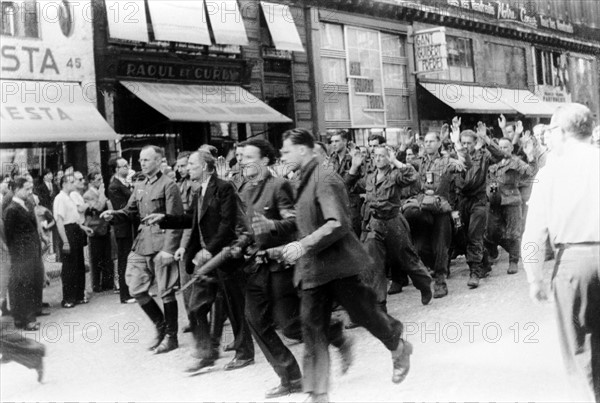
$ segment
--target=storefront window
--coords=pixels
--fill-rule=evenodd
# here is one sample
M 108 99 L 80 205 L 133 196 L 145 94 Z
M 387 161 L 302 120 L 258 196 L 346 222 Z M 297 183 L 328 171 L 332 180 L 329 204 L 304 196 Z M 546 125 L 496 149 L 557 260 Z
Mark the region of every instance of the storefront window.
M 407 88 L 407 74 L 405 65 L 391 64 L 385 63 L 383 66 L 384 88 Z
M 526 88 L 527 82 L 525 63 L 525 52 L 523 48 L 510 46 L 501 45 L 493 43 L 486 43 L 485 50 L 485 69 L 484 73 L 485 81 L 490 84 L 522 88 Z
M 381 35 L 381 39 L 382 55 L 389 57 L 405 57 L 405 41 L 400 36 L 382 33 Z
M 392 96 L 386 95 L 386 107 L 387 117 L 388 121 L 410 120 L 409 96 Z

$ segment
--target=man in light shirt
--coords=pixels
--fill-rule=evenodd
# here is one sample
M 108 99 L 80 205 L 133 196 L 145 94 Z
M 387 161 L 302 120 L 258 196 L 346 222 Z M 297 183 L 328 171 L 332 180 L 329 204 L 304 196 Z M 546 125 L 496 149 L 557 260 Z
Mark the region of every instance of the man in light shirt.
M 586 106 L 574 103 L 557 108 L 547 129 L 552 151 L 545 166 L 539 173 L 531 195 L 529 213 L 522 241 L 522 256 L 530 287 L 530 296 L 535 302 L 547 299 L 543 278 L 543 270 L 547 236 L 557 250 L 556 263 L 552 280 L 552 287 L 555 300 L 560 344 L 565 365 L 577 400 L 595 400 L 600 403 L 600 173 L 600 151 L 590 143 L 593 125 L 592 114 Z

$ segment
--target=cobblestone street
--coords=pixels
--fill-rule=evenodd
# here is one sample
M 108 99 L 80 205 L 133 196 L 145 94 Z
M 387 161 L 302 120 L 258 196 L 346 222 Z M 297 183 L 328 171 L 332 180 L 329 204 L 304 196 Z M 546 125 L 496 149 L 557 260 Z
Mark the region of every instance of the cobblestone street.
M 391 384 L 391 362 L 389 352 L 362 328 L 348 331 L 355 339 L 355 362 L 345 377 L 339 375 L 339 358 L 333 349 L 332 401 L 570 401 L 563 374 L 551 303 L 536 307 L 529 301 L 524 271 L 512 276 L 506 274 L 507 256 L 503 253 L 492 274 L 476 291 L 467 289 L 468 268 L 460 257 L 452 266 L 452 275 L 449 280 L 449 296 L 425 306 L 421 306 L 419 292 L 411 286 L 389 299 L 390 313 L 405 322 L 407 338 L 415 345 L 411 373 L 402 385 Z M 26 337 L 35 337 L 47 345 L 46 378 L 43 385 L 35 383 L 35 372 L 12 363 L 1 365 L 1 401 L 263 401 L 264 390 L 276 385 L 278 380 L 257 346 L 256 364 L 227 373 L 220 368 L 231 359 L 233 353 L 223 353 L 214 372 L 190 378 L 182 372 L 192 362 L 191 353 L 192 340 L 190 334 L 180 334 L 180 348 L 169 354 L 155 356 L 145 350 L 153 334 L 151 325 L 137 305 L 121 305 L 113 292 L 93 296 L 89 304 L 68 310 L 60 308 L 60 280 L 55 280 L 45 292 L 45 300 L 52 304 L 51 315 L 40 318 L 42 325 L 41 331 L 28 333 Z M 303 401 L 305 394 L 285 396 L 281 401 Z M 293 345 L 291 349 L 298 359 L 302 358 L 302 345 Z M 227 326 L 222 346 L 232 340 Z M 553 262 L 546 262 L 546 277 L 550 276 Z M 185 323 L 184 312 L 180 309 L 181 324 Z

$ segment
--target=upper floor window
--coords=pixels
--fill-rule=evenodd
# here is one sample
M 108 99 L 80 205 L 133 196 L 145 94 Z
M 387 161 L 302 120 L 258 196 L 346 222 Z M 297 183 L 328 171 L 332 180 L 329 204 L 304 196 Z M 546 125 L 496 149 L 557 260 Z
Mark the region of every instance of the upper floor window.
M 23 2 L 4 1 L 0 2 L 2 16 L 1 21 L 1 27 L 0 31 L 1 35 L 20 37 L 38 38 L 39 34 L 37 8 L 36 2 L 32 0 L 28 0 Z

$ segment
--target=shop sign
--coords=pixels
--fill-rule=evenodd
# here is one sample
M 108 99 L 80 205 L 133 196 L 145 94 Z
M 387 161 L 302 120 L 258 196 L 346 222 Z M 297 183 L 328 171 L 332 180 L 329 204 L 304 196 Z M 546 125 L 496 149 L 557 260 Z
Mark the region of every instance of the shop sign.
M 416 73 L 424 73 L 444 71 L 448 70 L 447 59 L 447 52 L 445 32 L 445 27 L 436 28 L 423 30 L 414 32 L 414 42 L 416 62 Z
M 0 55 L 1 72 L 0 79 L 11 79 L 76 82 L 95 82 L 92 21 L 92 6 L 90 0 L 83 0 L 76 2 L 60 1 L 28 2 L 14 2 L 10 8 L 3 10 L 3 24 L 5 29 L 3 33 Z
M 242 83 L 244 74 L 243 64 L 233 65 L 218 64 L 214 63 L 208 64 L 185 64 L 151 61 L 127 60 L 120 60 L 118 64 L 117 75 L 122 78 L 161 80 L 212 83 L 231 83 L 238 84 Z
M 529 15 L 524 7 L 514 7 L 507 3 L 499 1 L 493 2 L 488 2 L 481 0 L 447 0 L 447 4 L 453 6 L 487 15 L 487 16 L 494 17 L 500 20 L 508 20 L 523 23 L 534 27 L 538 27 L 538 21 L 535 16 Z
M 558 87 L 547 85 L 538 85 L 535 89 L 535 95 L 540 98 L 545 102 L 562 103 L 571 102 L 572 97 L 569 91 L 565 88 Z
M 573 33 L 574 29 L 572 24 L 558 20 L 552 17 L 541 15 L 539 15 L 539 25 L 542 27 L 569 33 Z

